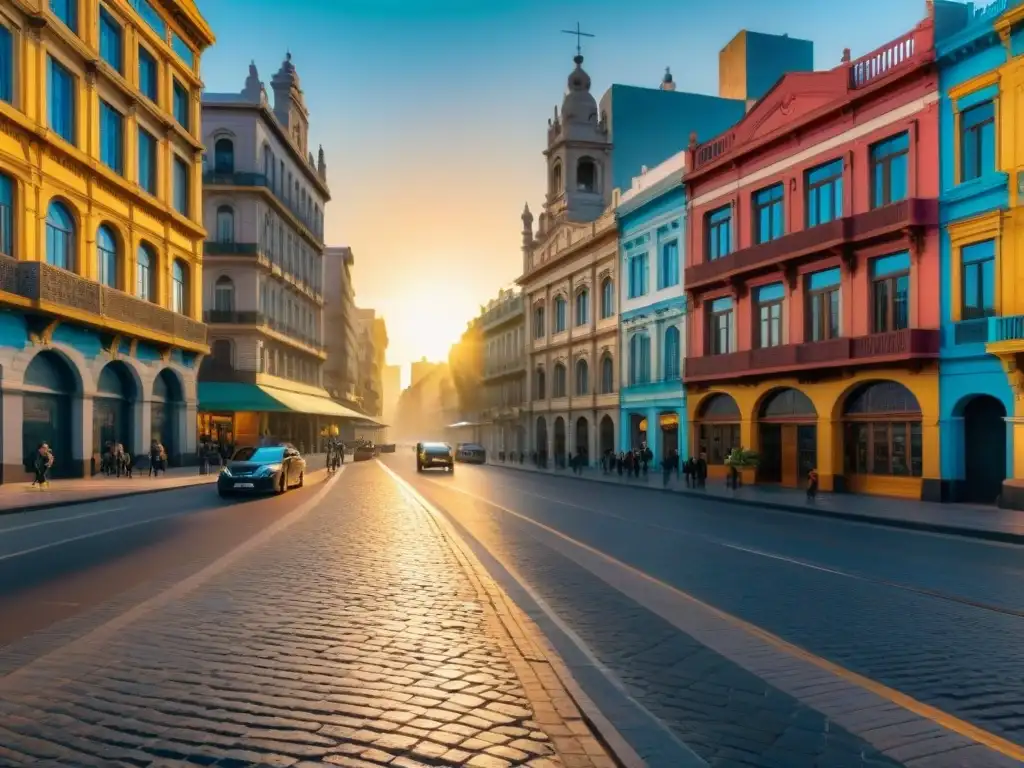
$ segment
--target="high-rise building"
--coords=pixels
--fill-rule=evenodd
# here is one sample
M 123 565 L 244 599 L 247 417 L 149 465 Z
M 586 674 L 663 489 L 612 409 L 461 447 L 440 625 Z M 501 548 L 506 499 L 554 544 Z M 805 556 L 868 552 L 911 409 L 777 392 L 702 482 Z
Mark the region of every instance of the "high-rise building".
M 364 413 L 376 419 L 382 415 L 383 395 L 382 379 L 388 340 L 386 325 L 384 319 L 376 316 L 375 310 L 357 308 L 355 312 L 362 336 L 359 375 L 360 388 L 359 393 Z
M 330 331 L 326 334 L 327 358 L 324 368 L 324 385 L 333 398 L 350 407 L 356 407 L 359 370 L 359 324 L 356 316 L 355 295 L 351 271 L 354 259 L 351 247 L 327 247 L 325 254 L 325 327 Z
M 394 422 L 397 412 L 398 401 L 401 393 L 401 365 L 385 365 L 382 374 L 382 421 L 389 426 L 394 426 Z
M 26 461 L 43 441 L 53 447 L 53 477 L 83 476 L 98 471 L 107 444 L 118 442 L 132 454 L 147 454 L 151 440 L 162 442 L 173 465 L 194 455 L 197 357 L 207 352 L 207 330 L 200 319 L 204 230 L 199 199 L 203 138 L 200 126 L 200 56 L 215 38 L 193 3 L 183 0 L 110 4 L 81 0 L 74 3 L 4 3 L 0 31 L 8 43 L 0 62 L 0 241 L 0 359 L 3 403 L 2 468 L 5 483 L 24 479 Z

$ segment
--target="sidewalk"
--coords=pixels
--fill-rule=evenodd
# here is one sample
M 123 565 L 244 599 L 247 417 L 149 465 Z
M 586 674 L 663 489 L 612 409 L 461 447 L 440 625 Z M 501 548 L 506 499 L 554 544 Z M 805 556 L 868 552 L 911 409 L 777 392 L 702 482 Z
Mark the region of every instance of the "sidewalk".
M 352 768 L 412 768 L 470 766 L 474 768 L 616 768 L 556 675 L 552 660 L 507 605 L 497 603 L 488 574 L 465 556 L 429 513 L 413 501 L 382 470 L 372 465 L 344 473 L 253 539 L 188 579 L 49 653 L 34 656 L 22 645 L 37 642 L 31 635 L 8 651 L 33 659 L 0 679 L 0 764 L 92 765 L 345 766 Z
M 198 466 L 171 469 L 157 477 L 150 477 L 145 471 L 136 473 L 132 478 L 97 475 L 90 478 L 66 479 L 53 480 L 46 489 L 33 488 L 29 482 L 0 484 L 0 515 L 11 514 L 137 495 L 166 491 L 216 482 L 220 467 L 212 466 L 209 474 L 200 476 Z M 308 471 L 312 473 L 326 467 L 326 454 L 314 454 L 306 456 Z
M 668 487 L 663 487 L 660 470 L 643 477 L 629 479 L 615 475 L 603 475 L 599 467 L 586 468 L 580 476 L 568 470 L 539 469 L 531 466 L 488 461 L 488 466 L 555 476 L 570 479 L 613 484 L 687 496 L 716 499 L 729 503 L 796 513 L 838 518 L 907 529 L 950 534 L 1024 545 L 1024 512 L 981 505 L 949 504 L 850 494 L 820 493 L 814 502 L 808 502 L 803 490 L 756 485 L 744 486 L 737 490 L 728 489 L 722 481 L 710 481 L 704 490 L 687 489 L 682 477 L 670 479 Z

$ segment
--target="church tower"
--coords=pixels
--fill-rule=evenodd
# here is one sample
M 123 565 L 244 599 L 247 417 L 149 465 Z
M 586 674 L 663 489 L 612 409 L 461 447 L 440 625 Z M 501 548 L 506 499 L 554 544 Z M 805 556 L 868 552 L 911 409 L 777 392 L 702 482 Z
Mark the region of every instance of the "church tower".
M 309 114 L 304 102 L 304 96 L 300 86 L 299 78 L 289 51 L 278 72 L 271 79 L 271 84 L 274 95 L 273 111 L 279 122 L 283 126 L 303 157 L 307 156 L 308 130 L 308 118 Z
M 548 189 L 544 207 L 545 230 L 563 220 L 580 223 L 594 221 L 605 211 L 612 198 L 611 180 L 609 176 L 611 145 L 604 116 L 599 115 L 597 102 L 590 92 L 591 78 L 582 68 L 583 56 L 578 53 L 574 58 L 575 68 L 568 77 L 567 89 L 560 112 L 556 107 L 553 119 L 549 119 L 547 150 L 543 151 L 547 162 Z

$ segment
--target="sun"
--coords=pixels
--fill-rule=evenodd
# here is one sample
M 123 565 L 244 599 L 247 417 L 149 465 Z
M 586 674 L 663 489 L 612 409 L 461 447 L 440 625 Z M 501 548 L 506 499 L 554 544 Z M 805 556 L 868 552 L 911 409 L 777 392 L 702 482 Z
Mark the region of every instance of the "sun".
M 425 357 L 432 361 L 446 361 L 452 345 L 458 341 L 468 322 L 475 314 L 476 306 L 471 299 L 467 302 L 465 294 L 452 296 L 453 291 L 450 287 L 437 290 L 423 290 L 426 286 L 419 285 L 413 292 L 390 296 L 385 300 L 376 302 L 387 323 L 389 341 L 387 357 L 390 363 L 405 364 Z

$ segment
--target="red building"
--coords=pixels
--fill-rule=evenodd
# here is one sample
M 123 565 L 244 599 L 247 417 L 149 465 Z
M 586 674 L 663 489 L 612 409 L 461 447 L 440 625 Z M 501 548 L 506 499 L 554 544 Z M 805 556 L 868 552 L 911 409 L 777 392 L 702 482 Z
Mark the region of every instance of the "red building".
M 802 486 L 810 469 L 818 469 L 822 488 L 915 497 L 936 493 L 939 475 L 938 430 L 939 275 L 938 202 L 938 83 L 934 60 L 933 20 L 929 17 L 905 35 L 854 61 L 845 51 L 841 65 L 829 71 L 787 74 L 732 130 L 699 146 L 692 138 L 685 180 L 688 203 L 688 244 L 684 279 L 691 306 L 686 372 L 692 449 L 706 454 L 713 474 L 724 474 L 723 458 L 736 446 L 759 451 L 759 467 L 744 479 Z

